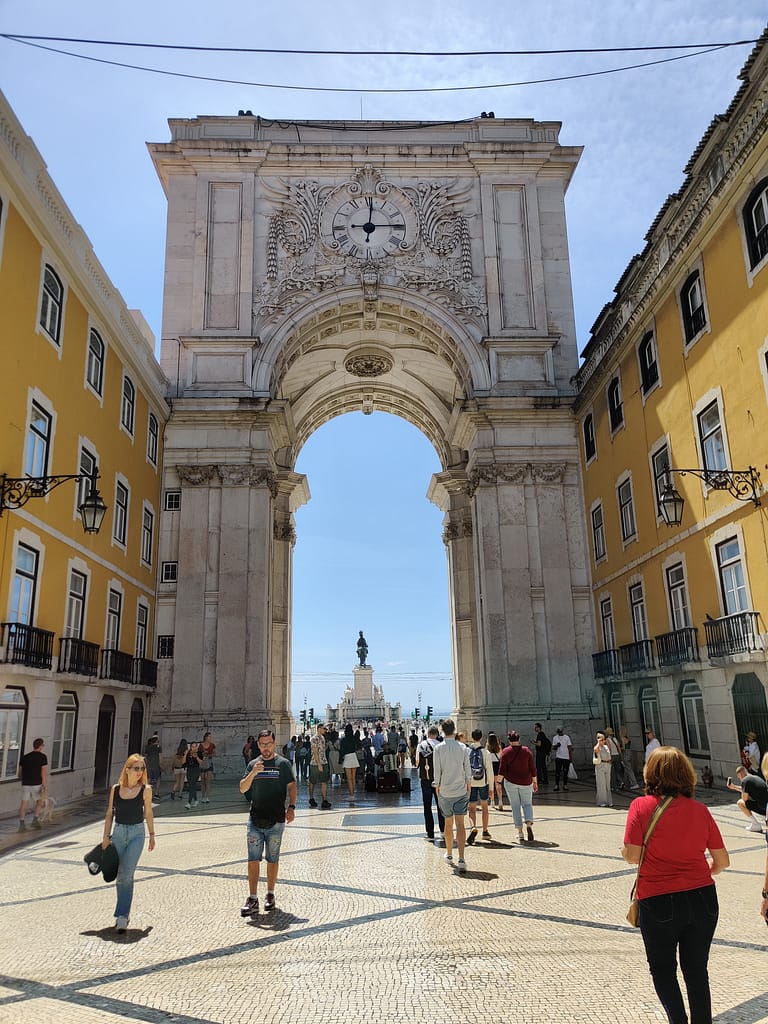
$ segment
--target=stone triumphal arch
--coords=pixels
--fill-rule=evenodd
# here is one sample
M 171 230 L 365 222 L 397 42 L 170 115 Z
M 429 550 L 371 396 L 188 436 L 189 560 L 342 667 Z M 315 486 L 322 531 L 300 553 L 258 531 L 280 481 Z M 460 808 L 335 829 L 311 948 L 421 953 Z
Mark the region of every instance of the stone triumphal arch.
M 243 115 L 170 121 L 172 141 L 149 146 L 169 203 L 161 364 L 171 383 L 172 412 L 166 433 L 159 559 L 177 563 L 177 580 L 159 585 L 157 632 L 171 658 L 162 659 L 153 719 L 183 729 L 204 720 L 221 735 L 271 721 L 283 733 L 289 722 L 293 512 L 309 499 L 307 480 L 293 470 L 299 450 L 314 430 L 333 417 L 352 410 L 393 412 L 414 424 L 432 441 L 443 467 L 430 482 L 428 496 L 443 510 L 451 609 L 455 710 L 463 723 L 488 727 L 574 712 L 591 677 L 591 612 L 571 380 L 577 363 L 563 198 L 581 150 L 558 144 L 559 124 L 487 118 L 440 124 L 393 122 L 277 123 Z

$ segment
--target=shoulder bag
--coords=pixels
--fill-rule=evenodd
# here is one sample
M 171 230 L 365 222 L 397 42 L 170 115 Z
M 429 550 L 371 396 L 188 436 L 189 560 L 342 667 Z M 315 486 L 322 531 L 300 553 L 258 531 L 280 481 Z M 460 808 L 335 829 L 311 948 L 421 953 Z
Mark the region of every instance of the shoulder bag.
M 648 842 L 661 816 L 673 800 L 673 796 L 668 796 L 658 805 L 653 814 L 644 833 L 642 847 L 635 880 L 631 892 L 631 902 L 626 917 L 627 921 L 634 927 L 639 927 L 639 901 L 635 896 L 638 881 Z

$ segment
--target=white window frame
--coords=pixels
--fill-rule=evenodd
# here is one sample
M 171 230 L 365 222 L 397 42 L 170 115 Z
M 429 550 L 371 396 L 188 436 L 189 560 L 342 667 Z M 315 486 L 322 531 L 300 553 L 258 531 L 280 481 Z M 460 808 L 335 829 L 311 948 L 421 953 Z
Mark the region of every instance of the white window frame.
M 685 748 L 688 754 L 694 756 L 709 757 L 710 750 L 702 689 L 694 680 L 683 680 L 680 685 L 678 696 L 680 708 L 681 724 L 683 728 Z M 694 734 L 695 742 L 691 742 L 692 734 Z
M 585 465 L 590 465 L 597 457 L 597 447 L 594 412 L 591 408 L 584 417 L 582 421 L 582 441 L 585 461 Z M 590 455 L 587 448 L 587 424 L 590 424 L 591 430 L 591 438 L 593 450 L 592 454 Z
M 615 624 L 613 612 L 612 599 L 611 595 L 603 595 L 599 600 L 598 605 L 603 643 L 603 650 L 608 651 L 616 648 Z
M 25 689 L 19 686 L 9 685 L 0 689 L 0 781 L 16 780 L 18 776 L 18 763 L 21 756 L 25 734 L 29 703 Z
M 659 709 L 658 695 L 653 686 L 647 685 L 641 687 L 638 693 L 638 700 L 640 708 L 641 722 L 644 734 L 646 729 L 652 729 L 657 739 L 663 744 L 661 728 L 661 717 Z M 644 736 L 644 747 L 646 742 Z
M 42 335 L 54 348 L 61 359 L 61 353 L 63 346 L 64 322 L 67 294 L 66 284 L 54 265 L 54 261 L 49 260 L 44 253 L 41 268 L 37 312 L 36 332 Z M 51 298 L 51 293 L 46 287 L 46 271 L 50 271 L 61 288 L 61 297 L 57 300 Z M 51 307 L 57 310 L 56 323 L 54 333 L 49 328 L 51 323 L 50 312 Z
M 124 601 L 124 590 L 121 583 L 116 580 L 111 580 L 107 589 L 107 595 L 105 621 L 105 635 L 104 650 L 119 650 L 123 619 Z
M 676 291 L 677 302 L 684 353 L 687 355 L 702 337 L 711 332 L 711 319 L 709 313 L 707 298 L 707 292 L 704 273 L 703 261 L 699 260 L 687 269 L 681 282 Z M 683 297 L 683 290 L 694 274 L 698 274 L 698 281 L 704 313 L 704 325 L 688 340 L 686 330 L 686 308 Z M 690 292 L 686 290 L 686 295 Z M 690 307 L 688 311 L 690 316 Z
M 161 565 L 161 583 L 176 584 L 178 580 L 178 561 L 163 561 Z
M 620 430 L 625 427 L 625 414 L 621 376 L 618 369 L 610 380 L 606 389 L 606 402 L 608 417 L 608 424 L 612 438 Z M 611 411 L 612 407 L 611 394 L 614 389 L 618 400 L 615 406 L 621 413 L 621 419 L 614 427 L 613 418 Z
M 604 510 L 601 500 L 597 500 L 593 504 L 590 510 L 590 530 L 592 538 L 592 551 L 595 565 L 607 559 L 607 548 L 605 528 Z M 598 553 L 598 538 L 600 538 L 602 547 L 602 552 Z M 599 522 L 596 521 L 596 516 L 599 516 Z
M 98 476 L 99 460 L 95 447 L 87 439 L 79 438 L 79 462 L 78 471 L 81 475 L 91 477 L 95 472 Z M 90 491 L 90 479 L 81 479 L 75 488 L 73 518 L 79 520 L 79 509 L 87 497 Z
M 128 526 L 130 511 L 130 486 L 124 477 L 118 476 L 115 482 L 112 542 L 124 550 L 127 549 L 128 539 Z M 123 491 L 126 496 L 125 505 L 119 500 Z
M 51 746 L 50 768 L 51 772 L 60 772 L 72 770 L 74 763 L 75 742 L 79 705 L 76 693 L 69 691 L 63 691 L 58 698 L 55 714 L 53 740 Z
M 143 659 L 147 657 L 147 644 L 149 633 L 149 617 L 150 611 L 149 606 L 145 600 L 140 599 L 137 603 L 136 619 L 135 652 L 134 656 Z
M 630 616 L 633 632 L 634 641 L 638 643 L 649 639 L 644 588 L 642 580 L 632 580 L 628 583 L 627 594 Z
M 131 377 L 123 371 L 121 387 L 120 416 L 120 427 L 133 441 L 135 434 L 136 405 L 137 393 L 136 387 Z
M 671 452 L 668 436 L 660 440 L 650 449 L 648 457 L 652 489 L 655 501 L 655 513 L 657 521 L 661 521 L 662 517 L 659 504 L 662 493 L 668 479 L 672 483 L 672 473 L 659 472 L 657 461 L 662 455 L 666 455 L 666 470 L 672 465 Z
M 101 333 L 96 327 L 89 325 L 86 351 L 85 380 L 86 387 L 99 399 L 100 404 L 103 404 L 107 348 Z M 98 359 L 93 356 L 92 339 L 95 337 L 101 345 L 101 354 Z M 98 377 L 99 383 L 98 388 L 91 379 L 93 367 L 98 367 L 99 371 Z
M 737 536 L 733 535 L 715 544 L 716 561 L 722 604 L 725 615 L 732 615 L 751 610 L 751 606 L 746 576 L 744 554 Z M 726 552 L 729 547 L 732 553 Z
M 146 567 L 151 567 L 153 563 L 154 549 L 155 514 L 153 506 L 144 500 L 142 510 L 141 542 L 140 547 L 140 560 Z
M 731 460 L 728 437 L 724 413 L 724 407 L 721 387 L 714 387 L 699 397 L 692 411 L 692 428 L 700 467 L 707 467 L 699 429 L 699 417 L 713 402 L 717 402 L 722 443 L 726 467 L 731 467 Z M 701 481 L 702 493 L 706 495 L 710 489 L 705 481 Z
M 88 575 L 79 567 L 75 568 L 70 565 L 68 576 L 67 598 L 64 625 L 62 635 L 66 638 L 82 639 L 85 632 L 86 610 L 89 584 Z
M 757 173 L 754 177 L 755 185 L 748 185 L 741 203 L 741 214 L 739 220 L 748 286 L 751 288 L 755 278 L 768 262 L 768 251 L 753 264 L 752 262 L 753 248 L 752 240 L 759 234 L 754 217 L 755 209 L 760 202 L 768 219 L 768 176 L 764 173 Z
M 180 511 L 181 507 L 181 488 L 172 488 L 166 490 L 164 494 L 164 507 L 165 511 Z
M 159 443 L 160 423 L 158 418 L 151 410 L 148 415 L 147 428 L 147 460 L 153 467 L 157 468 L 158 463 Z
M 662 567 L 671 631 L 675 632 L 692 627 L 692 621 L 685 563 L 683 558 L 678 553 L 663 563 Z M 671 578 L 674 573 L 678 579 Z
M 634 509 L 634 498 L 631 474 L 626 473 L 617 481 L 616 492 L 620 529 L 623 546 L 638 540 L 637 519 Z M 622 495 L 628 495 L 628 501 Z
M 643 332 L 636 348 L 640 378 L 640 388 L 643 404 L 653 391 L 661 386 L 661 374 L 655 329 L 652 326 Z M 646 387 L 644 369 L 649 369 L 644 364 L 642 352 L 644 344 L 650 338 L 649 350 L 653 352 L 653 364 L 656 369 L 656 379 Z
M 9 621 L 31 626 L 35 624 L 41 577 L 41 552 L 38 546 L 21 539 L 15 545 L 13 568 L 9 598 Z M 20 564 L 20 555 L 25 560 L 31 556 L 31 568 Z

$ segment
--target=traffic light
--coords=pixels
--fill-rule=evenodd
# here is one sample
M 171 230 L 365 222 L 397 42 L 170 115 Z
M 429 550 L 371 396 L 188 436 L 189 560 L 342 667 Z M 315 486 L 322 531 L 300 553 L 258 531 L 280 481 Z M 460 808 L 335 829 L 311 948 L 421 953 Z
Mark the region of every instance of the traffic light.
M 306 725 L 307 715 L 307 714 L 306 710 L 302 710 L 300 714 L 300 720 L 302 724 L 302 725 Z
M 414 708 L 414 716 L 413 714 L 414 719 L 418 719 L 419 717 L 419 707 Z
M 430 720 L 432 716 L 433 712 L 433 707 L 428 705 L 427 708 L 427 719 Z
M 315 718 L 314 708 L 310 708 L 309 711 L 309 725 L 314 724 Z

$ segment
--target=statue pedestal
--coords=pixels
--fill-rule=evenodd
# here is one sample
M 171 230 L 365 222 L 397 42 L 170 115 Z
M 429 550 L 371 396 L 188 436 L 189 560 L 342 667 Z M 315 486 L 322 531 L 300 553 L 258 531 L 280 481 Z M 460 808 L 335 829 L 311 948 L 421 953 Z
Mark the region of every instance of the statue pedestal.
M 374 699 L 373 667 L 369 665 L 363 666 L 357 665 L 353 671 L 353 687 L 355 702 L 370 702 Z

